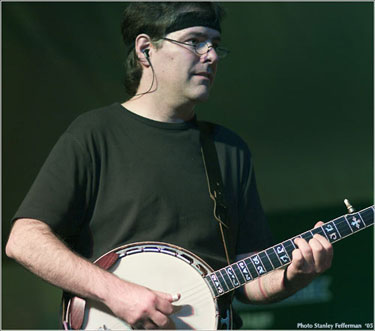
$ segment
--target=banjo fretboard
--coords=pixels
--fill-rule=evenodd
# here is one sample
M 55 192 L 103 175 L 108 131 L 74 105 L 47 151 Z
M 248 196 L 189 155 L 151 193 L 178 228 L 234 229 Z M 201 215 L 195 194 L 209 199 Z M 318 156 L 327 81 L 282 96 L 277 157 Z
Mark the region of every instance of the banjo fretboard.
M 327 238 L 332 244 L 374 224 L 374 205 L 358 212 L 353 213 L 342 216 L 328 222 L 321 226 L 305 232 L 290 239 L 282 242 L 262 251 L 207 275 L 206 279 L 212 289 L 215 296 L 218 297 L 244 285 L 248 282 L 253 280 L 273 270 L 290 264 L 293 250 L 297 248 L 293 240 L 297 238 L 302 238 L 308 241 L 317 233 Z

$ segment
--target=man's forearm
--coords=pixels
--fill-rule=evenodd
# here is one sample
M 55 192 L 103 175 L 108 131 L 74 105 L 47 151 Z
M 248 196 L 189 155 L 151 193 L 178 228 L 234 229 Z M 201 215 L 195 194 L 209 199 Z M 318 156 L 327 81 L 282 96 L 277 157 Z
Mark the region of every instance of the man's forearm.
M 21 219 L 16 221 L 12 230 L 6 249 L 7 255 L 15 260 L 40 277 L 54 285 L 81 296 L 90 298 L 104 302 L 109 280 L 117 277 L 96 266 L 73 252 L 53 234 L 48 225 L 36 220 L 30 219 Z

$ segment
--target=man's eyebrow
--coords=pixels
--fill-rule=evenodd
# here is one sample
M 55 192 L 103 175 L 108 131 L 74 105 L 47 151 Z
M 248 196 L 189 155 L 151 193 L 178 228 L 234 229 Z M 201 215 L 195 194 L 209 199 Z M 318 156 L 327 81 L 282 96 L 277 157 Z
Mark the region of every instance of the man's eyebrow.
M 219 35 L 215 36 L 211 38 L 205 33 L 199 32 L 188 32 L 184 37 L 184 38 L 195 37 L 200 37 L 208 39 L 211 39 L 216 42 L 220 42 L 221 40 L 221 36 Z

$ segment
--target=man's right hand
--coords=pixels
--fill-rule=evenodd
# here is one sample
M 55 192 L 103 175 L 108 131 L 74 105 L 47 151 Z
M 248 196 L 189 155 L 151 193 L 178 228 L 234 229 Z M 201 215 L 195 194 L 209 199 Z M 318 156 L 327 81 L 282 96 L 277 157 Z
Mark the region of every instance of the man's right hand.
M 172 302 L 179 300 L 170 294 L 151 290 L 142 286 L 124 281 L 120 279 L 116 284 L 112 283 L 111 289 L 103 302 L 112 310 L 112 312 L 117 316 L 125 321 L 133 327 L 137 329 L 147 329 L 166 328 L 170 321 L 168 316 L 173 313 L 173 307 Z

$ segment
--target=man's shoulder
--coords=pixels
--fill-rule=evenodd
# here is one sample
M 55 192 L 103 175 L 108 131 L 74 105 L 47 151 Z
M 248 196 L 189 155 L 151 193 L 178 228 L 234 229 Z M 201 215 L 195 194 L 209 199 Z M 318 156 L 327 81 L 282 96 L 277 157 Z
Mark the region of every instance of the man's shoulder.
M 106 106 L 90 110 L 83 113 L 78 116 L 71 124 L 68 129 L 68 131 L 94 130 L 108 127 L 109 122 L 117 122 L 120 115 L 120 109 L 121 105 L 117 103 L 113 103 L 113 104 Z
M 76 139 L 81 140 L 101 138 L 108 135 L 111 130 L 115 130 L 116 126 L 121 125 L 124 120 L 121 109 L 122 107 L 120 103 L 113 103 L 113 104 L 94 109 L 84 112 L 74 119 L 67 129 L 65 133 L 75 137 Z
M 248 145 L 245 141 L 241 136 L 231 129 L 225 126 L 218 124 L 214 123 L 210 123 L 214 129 L 214 139 L 216 143 L 227 145 L 227 146 L 242 150 L 249 151 Z

